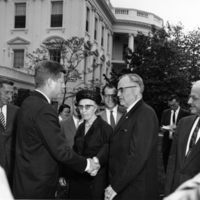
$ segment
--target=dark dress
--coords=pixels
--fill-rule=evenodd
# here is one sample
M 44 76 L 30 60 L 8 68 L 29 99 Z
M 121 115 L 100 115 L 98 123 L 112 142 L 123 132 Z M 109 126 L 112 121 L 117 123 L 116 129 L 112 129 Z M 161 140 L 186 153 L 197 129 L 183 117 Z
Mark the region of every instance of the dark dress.
M 95 155 L 99 160 L 101 167 L 96 176 L 91 176 L 86 172 L 82 174 L 74 171 L 72 180 L 70 185 L 69 198 L 70 199 L 104 199 L 104 191 L 108 184 L 108 168 L 109 148 L 109 144 L 110 138 L 113 132 L 112 127 L 99 116 L 98 116 L 88 131 L 85 136 L 85 122 L 80 125 L 75 138 L 74 149 L 78 154 L 87 158 L 93 158 Z

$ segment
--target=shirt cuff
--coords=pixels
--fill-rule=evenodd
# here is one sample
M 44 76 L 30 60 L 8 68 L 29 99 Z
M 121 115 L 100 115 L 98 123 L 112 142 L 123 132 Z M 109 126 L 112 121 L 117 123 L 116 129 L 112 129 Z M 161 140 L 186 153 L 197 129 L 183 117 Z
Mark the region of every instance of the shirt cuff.
M 87 165 L 85 171 L 88 171 L 90 168 L 90 162 L 88 158 L 87 161 Z

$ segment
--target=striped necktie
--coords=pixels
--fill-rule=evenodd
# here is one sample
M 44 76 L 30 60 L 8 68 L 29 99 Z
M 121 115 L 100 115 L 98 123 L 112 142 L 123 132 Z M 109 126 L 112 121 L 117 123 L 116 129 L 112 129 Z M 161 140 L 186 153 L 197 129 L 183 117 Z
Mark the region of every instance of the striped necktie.
M 6 127 L 5 118 L 2 111 L 2 106 L 0 109 L 0 121 L 5 131 L 6 131 Z

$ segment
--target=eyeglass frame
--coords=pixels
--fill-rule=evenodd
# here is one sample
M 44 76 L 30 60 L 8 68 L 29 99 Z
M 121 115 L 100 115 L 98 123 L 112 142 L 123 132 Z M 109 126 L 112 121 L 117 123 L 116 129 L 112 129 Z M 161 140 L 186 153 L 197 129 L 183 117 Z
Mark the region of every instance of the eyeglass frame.
M 131 88 L 136 88 L 138 86 L 129 86 L 125 87 L 121 87 L 116 90 L 118 95 L 119 90 L 122 94 L 124 91 L 124 89 Z
M 89 110 L 92 106 L 96 106 L 94 105 L 86 104 L 88 105 L 77 105 L 77 107 L 81 112 L 85 107 L 85 110 Z

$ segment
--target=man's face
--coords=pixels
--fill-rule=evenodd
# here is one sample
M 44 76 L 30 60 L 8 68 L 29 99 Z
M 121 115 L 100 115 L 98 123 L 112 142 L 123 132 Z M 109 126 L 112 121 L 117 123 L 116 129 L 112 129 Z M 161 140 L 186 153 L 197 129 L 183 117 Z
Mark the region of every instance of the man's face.
M 139 91 L 139 85 L 135 82 L 131 82 L 127 76 L 124 77 L 119 81 L 118 86 L 118 90 L 119 90 L 117 94 L 118 98 L 119 96 L 120 105 L 125 106 L 123 107 L 127 108 L 133 104 L 137 99 L 137 94 Z
M 168 101 L 168 104 L 171 109 L 172 110 L 176 111 L 178 109 L 179 103 L 179 101 L 178 103 L 176 99 L 171 100 L 173 101 Z
M 200 91 L 199 93 L 200 89 L 200 88 L 194 85 L 191 90 L 191 92 L 189 98 L 188 103 L 190 106 L 190 110 L 192 114 L 195 114 L 200 115 Z
M 106 87 L 104 91 L 104 97 L 103 95 L 105 105 L 107 109 L 111 110 L 112 109 L 115 107 L 117 103 L 117 99 L 116 90 L 115 88 L 110 88 Z
M 63 93 L 65 88 L 64 75 L 62 72 L 60 78 L 56 79 L 58 80 L 53 80 L 52 78 L 52 83 L 51 87 L 52 91 L 52 98 L 58 98 L 60 94 L 61 95 Z
M 12 101 L 13 91 L 13 86 L 12 86 L 8 84 L 4 83 L 2 87 L 0 89 L 0 106 L 6 105 L 10 102 Z
M 76 107 L 77 101 L 76 103 L 76 98 L 74 98 L 72 102 L 72 111 L 74 116 L 80 119 L 81 119 L 81 115 L 79 110 L 77 106 Z

